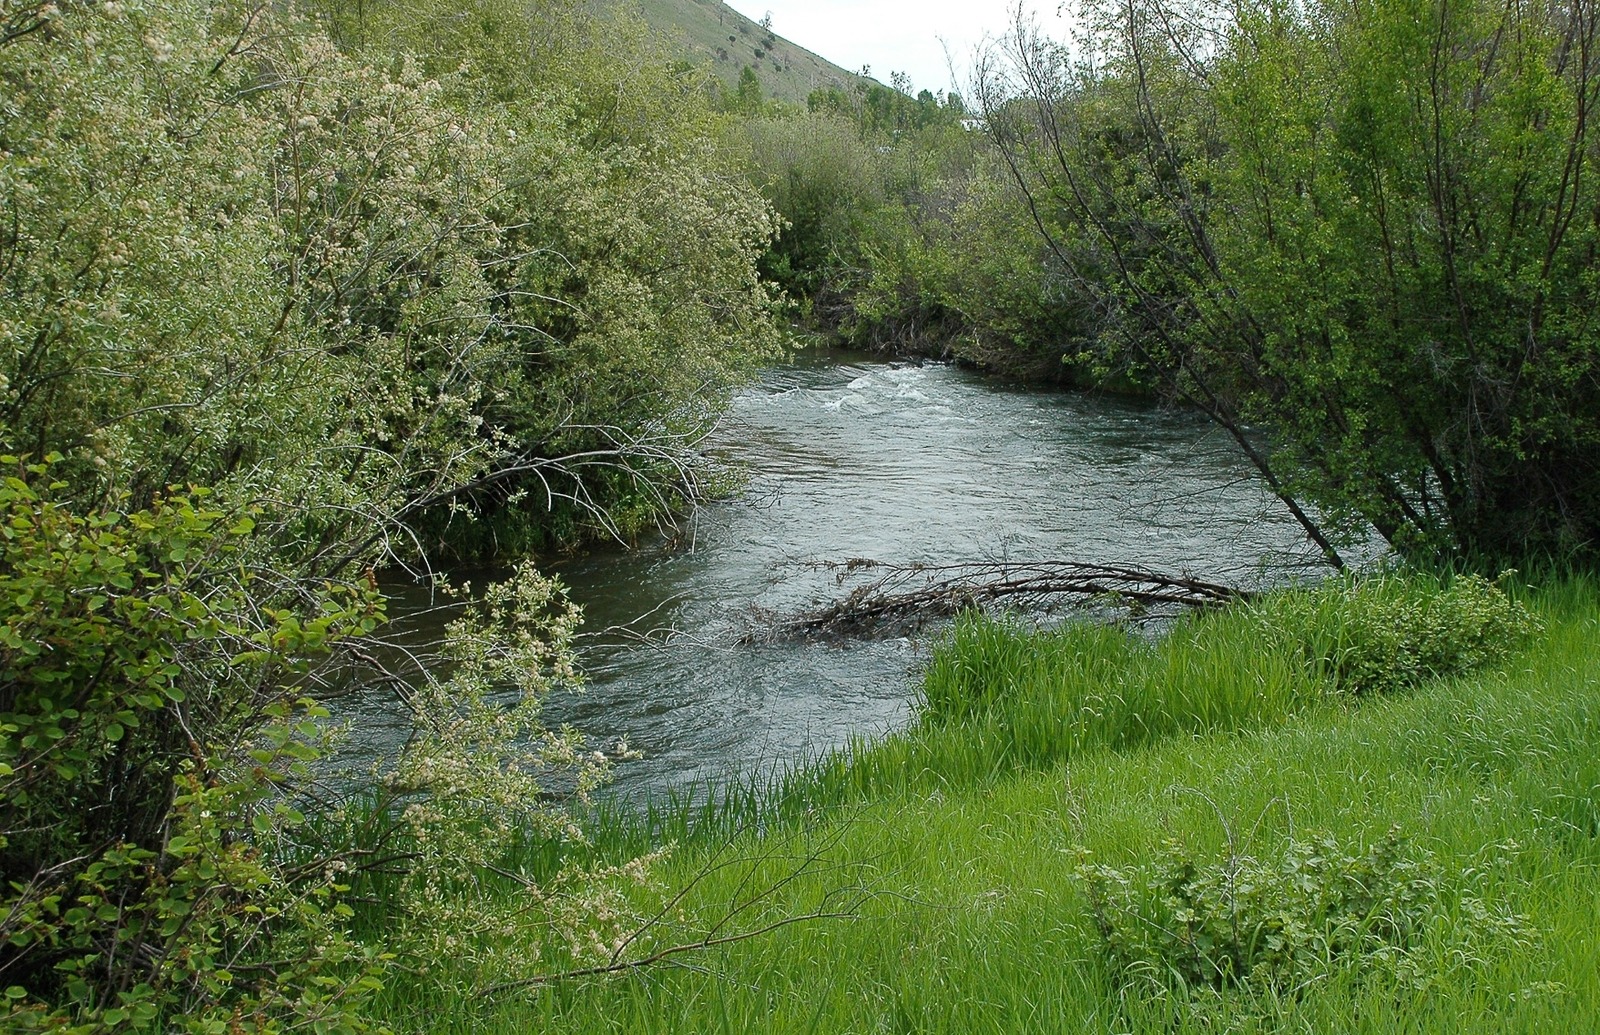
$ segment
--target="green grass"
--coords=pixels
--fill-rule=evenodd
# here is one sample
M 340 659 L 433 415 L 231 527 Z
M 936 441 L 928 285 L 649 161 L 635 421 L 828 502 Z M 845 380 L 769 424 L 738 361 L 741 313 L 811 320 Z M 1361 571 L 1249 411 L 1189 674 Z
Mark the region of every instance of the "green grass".
M 390 1022 L 400 1031 L 858 1032 L 1197 1031 L 1414 1032 L 1600 1032 L 1600 666 L 1600 594 L 1592 583 L 1567 579 L 1529 598 L 1543 625 L 1527 650 L 1493 666 L 1380 697 L 1340 693 L 1327 671 L 1285 651 L 1280 629 L 1241 612 L 1189 624 L 1155 644 L 1102 629 L 1033 635 L 1015 626 L 965 622 L 930 668 L 925 715 L 910 731 L 716 806 L 657 811 L 657 831 L 673 825 L 686 840 L 656 874 L 662 889 L 694 887 L 656 935 L 656 946 L 697 937 L 755 890 L 779 884 L 729 931 L 850 904 L 856 917 L 804 922 L 635 973 L 489 997 L 466 994 L 477 975 L 449 967 L 390 989 Z M 1320 831 L 1354 852 L 1394 831 L 1435 867 L 1440 913 L 1415 952 L 1422 983 L 1397 986 L 1360 962 L 1336 961 L 1295 992 L 1239 988 L 1176 993 L 1124 978 L 1105 952 L 1082 878 L 1084 854 L 1112 868 L 1144 866 L 1174 843 L 1199 866 L 1280 855 L 1289 841 Z M 624 852 L 643 834 L 615 819 L 600 837 L 603 852 Z

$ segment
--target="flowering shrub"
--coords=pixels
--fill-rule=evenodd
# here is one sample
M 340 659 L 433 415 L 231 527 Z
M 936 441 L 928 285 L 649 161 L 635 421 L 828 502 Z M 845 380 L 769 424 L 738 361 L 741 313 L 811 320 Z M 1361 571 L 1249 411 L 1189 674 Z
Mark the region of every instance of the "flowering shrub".
M 381 548 L 414 553 L 407 533 L 425 527 L 433 542 L 505 559 L 557 526 L 552 509 L 619 532 L 625 513 L 647 521 L 692 473 L 691 447 L 710 414 L 703 403 L 776 351 L 778 336 L 755 259 L 775 228 L 771 212 L 716 143 L 706 98 L 677 79 L 647 41 L 564 8 L 480 0 L 471 19 L 455 4 L 407 5 L 399 23 L 350 34 L 394 45 L 342 49 L 298 13 L 302 5 L 329 16 L 379 5 L 126 2 L 42 6 L 38 30 L 0 38 L 0 77 L 10 85 L 0 135 L 0 447 L 19 454 L 62 453 L 58 475 L 86 492 L 125 491 L 141 506 L 173 481 L 208 485 L 230 501 L 270 500 L 261 542 L 307 544 L 324 570 L 363 563 Z M 481 520 L 512 512 L 533 529 L 499 539 Z M 506 53 L 505 41 L 521 34 L 553 56 L 539 63 Z
M 393 956 L 412 969 L 466 942 L 490 970 L 526 975 L 527 955 L 495 963 L 489 935 L 547 930 L 568 956 L 599 952 L 629 923 L 622 889 L 645 878 L 648 859 L 567 875 L 543 887 L 499 864 L 518 839 L 579 836 L 558 794 L 584 796 L 607 772 L 574 731 L 546 729 L 538 705 L 551 687 L 572 680 L 573 608 L 559 586 L 526 567 L 467 607 L 439 668 L 388 672 L 366 641 L 384 617 L 372 570 L 450 547 L 513 560 L 562 507 L 614 532 L 657 514 L 687 477 L 709 397 L 774 350 L 778 336 L 754 260 L 775 226 L 760 196 L 730 173 L 706 100 L 635 32 L 589 19 L 576 5 L 496 2 L 403 5 L 420 30 L 325 33 L 391 5 L 180 0 L 0 3 L 0 452 L 6 471 L 0 589 L 0 982 L 11 1027 L 359 1030 L 366 996 Z M 328 749 L 326 699 L 355 675 L 392 690 L 417 732 L 376 794 L 391 838 L 375 857 L 310 808 Z M 395 881 L 373 917 L 356 916 L 354 888 L 381 869 Z M 527 893 L 503 909 L 477 893 L 482 881 L 510 879 Z M 507 511 L 537 528 L 501 537 Z M 504 45 L 520 34 L 550 60 Z

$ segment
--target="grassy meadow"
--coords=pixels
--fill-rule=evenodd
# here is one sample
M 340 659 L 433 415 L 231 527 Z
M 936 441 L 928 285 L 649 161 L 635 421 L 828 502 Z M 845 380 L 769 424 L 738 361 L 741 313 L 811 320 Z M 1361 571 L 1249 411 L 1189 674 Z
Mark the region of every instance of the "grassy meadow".
M 1389 577 L 1295 593 L 1180 623 L 1160 638 L 1082 626 L 1040 632 L 1009 620 L 965 618 L 943 639 L 927 671 L 924 707 L 912 728 L 711 805 L 663 805 L 647 815 L 601 817 L 593 847 L 564 855 L 533 847 L 506 867 L 533 874 L 588 860 L 623 859 L 668 837 L 678 842 L 644 888 L 628 893 L 633 918 L 656 918 L 616 958 L 661 960 L 623 973 L 504 988 L 475 966 L 472 946 L 416 981 L 390 983 L 387 1021 L 399 1032 L 1600 1032 L 1600 589 L 1573 578 L 1504 594 L 1484 581 Z M 474 893 L 515 894 L 513 882 Z

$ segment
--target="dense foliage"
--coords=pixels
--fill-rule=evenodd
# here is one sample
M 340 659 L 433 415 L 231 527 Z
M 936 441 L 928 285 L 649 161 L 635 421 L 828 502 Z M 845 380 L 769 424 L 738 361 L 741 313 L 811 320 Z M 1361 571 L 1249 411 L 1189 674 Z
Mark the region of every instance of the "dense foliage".
M 1588 131 L 1600 92 L 1600 22 L 1589 4 L 1547 6 L 1444 0 L 1223 4 L 1138 0 L 1083 7 L 1084 36 L 1073 49 L 1054 43 L 1025 21 L 983 74 L 984 112 L 1058 267 L 1095 304 L 1097 341 L 1110 359 L 1201 408 L 1230 430 L 1333 560 L 1336 533 L 1372 529 L 1411 556 L 1469 559 L 1591 555 L 1600 536 L 1600 343 L 1595 322 L 1600 156 Z M 1272 429 L 1273 447 L 1259 446 L 1247 429 L 1257 423 Z
M 169 1010 L 193 1011 L 199 1021 L 236 980 L 248 991 L 223 1010 L 243 1009 L 253 1021 L 275 1016 L 338 1017 L 342 996 L 370 987 L 370 961 L 339 930 L 334 878 L 318 868 L 293 873 L 268 860 L 257 841 L 290 838 L 303 819 L 287 789 L 319 752 L 321 707 L 303 691 L 313 660 L 338 641 L 371 632 L 383 614 L 376 594 L 356 588 L 320 593 L 309 608 L 252 613 L 254 576 L 242 562 L 255 527 L 251 517 L 213 510 L 202 492 L 159 498 L 147 510 L 79 514 L 55 498 L 66 484 L 49 481 L 49 464 L 21 467 L 7 456 L 12 471 L 0 491 L 6 521 L 0 556 L 0 865 L 6 880 L 0 954 L 11 1024 L 50 1026 L 71 1017 L 93 1029 L 149 1025 Z M 297 944 L 280 969 L 262 969 L 261 951 L 282 931 Z M 70 1015 L 50 1007 L 75 1003 Z
M 785 222 L 763 263 L 763 271 L 787 292 L 799 318 L 810 328 L 855 346 L 901 355 L 928 355 L 970 362 L 986 368 L 1051 381 L 1073 381 L 1080 371 L 1067 363 L 1082 347 L 1080 309 L 1044 261 L 1045 250 L 1027 223 L 1020 198 L 958 95 L 917 94 L 862 80 L 851 91 L 835 87 L 813 93 L 806 112 L 771 105 L 749 112 L 740 132 L 752 155 L 753 177 Z
M 679 82 L 647 40 L 613 34 L 563 8 L 518 17 L 521 5 L 484 5 L 477 19 L 406 5 L 415 41 L 369 26 L 384 42 L 342 51 L 306 25 L 242 7 L 235 21 L 202 7 L 73 6 L 8 46 L 4 257 L 5 437 L 16 452 L 61 451 L 87 492 L 132 491 L 137 503 L 173 481 L 214 485 L 229 498 L 273 498 L 329 524 L 349 510 L 392 532 L 398 518 L 453 502 L 447 541 L 475 538 L 460 525 L 533 487 L 536 507 L 589 491 L 599 506 L 666 487 L 646 460 L 668 458 L 694 429 L 691 408 L 776 346 L 752 262 L 772 228 L 760 199 L 731 178 L 711 139 L 707 105 L 695 82 Z M 615 464 L 610 493 L 565 474 L 583 462 Z M 612 63 L 630 53 L 657 73 L 616 82 Z M 520 59 L 511 41 L 560 56 L 539 64 Z
M 697 442 L 728 388 L 780 348 L 774 280 L 804 317 L 856 344 L 930 351 L 1040 377 L 1081 377 L 1088 357 L 1199 405 L 1228 427 L 1332 556 L 1331 530 L 1371 525 L 1399 549 L 1436 556 L 1589 551 L 1596 536 L 1595 172 L 1596 24 L 1588 9 L 1493 8 L 1462 0 L 1382 0 L 1350 7 L 1097 8 L 1087 61 L 1019 28 L 1008 71 L 983 79 L 989 140 L 973 132 L 961 100 L 875 86 L 819 93 L 805 113 L 766 105 L 753 72 L 727 97 L 628 19 L 598 18 L 582 0 L 312 0 L 266 4 L 206 0 L 0 0 L 0 978 L 8 1027 L 76 1030 L 363 1031 L 385 975 L 454 962 L 453 980 L 512 987 L 649 944 L 627 890 L 646 880 L 648 856 L 559 872 L 521 867 L 528 844 L 582 838 L 552 791 L 582 801 L 609 764 L 574 731 L 547 728 L 539 706 L 553 688 L 578 682 L 571 642 L 581 616 L 560 587 L 525 563 L 467 600 L 435 659 L 386 648 L 377 568 L 443 556 L 520 562 L 535 548 L 599 532 L 625 538 L 696 494 Z M 1191 625 L 1150 653 L 1115 631 L 1078 632 L 1053 656 L 1011 629 L 965 625 L 989 650 L 1048 662 L 1028 703 L 1008 712 L 936 658 L 925 731 L 946 732 L 982 767 L 1254 723 L 1298 709 L 1332 685 L 1363 694 L 1498 660 L 1534 628 L 1526 612 L 1489 583 L 1466 578 L 1447 590 L 1338 586 L 1231 618 L 1254 637 L 1214 655 Z M 337 696 L 391 694 L 414 728 L 382 770 L 329 784 Z M 1159 680 L 1133 663 L 1148 656 L 1182 659 L 1189 678 Z M 1265 645 L 1263 679 L 1240 690 L 1241 653 Z M 1270 424 L 1274 453 L 1246 424 Z
M 1480 902 L 1445 903 L 1437 864 L 1393 832 L 1363 853 L 1352 852 L 1325 835 L 1291 843 L 1279 859 L 1261 860 L 1230 844 L 1231 855 L 1216 864 L 1199 864 L 1174 843 L 1167 846 L 1168 858 L 1153 866 L 1127 871 L 1087 862 L 1083 874 L 1109 963 L 1122 982 L 1148 984 L 1159 992 L 1251 985 L 1285 994 L 1345 970 L 1397 984 L 1418 984 L 1431 978 L 1416 951 L 1430 928 L 1448 929 L 1451 908 L 1474 913 L 1484 922 L 1477 928 L 1451 932 L 1464 940 L 1499 933 Z
M 570 876 L 560 893 L 492 912 L 469 892 L 515 838 L 579 835 L 548 790 L 583 796 L 607 768 L 574 732 L 545 729 L 538 706 L 550 688 L 575 681 L 570 642 L 580 615 L 558 586 L 525 566 L 466 606 L 436 665 L 374 642 L 385 613 L 373 569 L 452 553 L 517 562 L 529 546 L 602 530 L 624 536 L 694 492 L 694 444 L 722 392 L 779 347 L 770 298 L 755 266 L 776 225 L 766 202 L 739 177 L 704 83 L 630 22 L 597 19 L 580 3 L 297 4 L 7 0 L 0 8 L 0 502 L 0 974 L 9 1025 L 256 1030 L 357 1028 L 381 968 L 423 966 L 463 930 L 543 930 L 555 955 L 480 960 L 484 972 L 517 976 L 592 951 L 618 921 L 608 887 L 641 878 L 641 867 Z M 330 700 L 355 692 L 393 694 L 416 731 L 364 793 L 375 827 L 341 833 L 338 812 L 306 805 L 344 799 L 355 785 L 326 788 Z M 390 881 L 380 920 L 357 937 L 350 926 L 349 881 L 374 867 Z

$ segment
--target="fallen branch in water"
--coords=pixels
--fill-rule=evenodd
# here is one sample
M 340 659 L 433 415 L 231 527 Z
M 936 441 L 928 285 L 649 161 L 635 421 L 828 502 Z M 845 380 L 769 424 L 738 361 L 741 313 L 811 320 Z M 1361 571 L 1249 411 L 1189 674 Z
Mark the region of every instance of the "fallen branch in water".
M 768 637 L 826 638 L 900 634 L 919 628 L 927 622 L 1003 602 L 1013 606 L 1044 606 L 1061 595 L 1108 601 L 1145 609 L 1161 606 L 1192 608 L 1217 606 L 1249 598 L 1252 593 L 1235 587 L 1138 568 L 1070 562 L 977 562 L 964 564 L 895 566 L 861 558 L 842 562 L 822 562 L 815 567 L 836 572 L 836 583 L 841 586 L 865 572 L 875 573 L 870 581 L 857 586 L 840 600 L 790 615 L 765 614 L 764 633 L 746 636 L 747 641 Z

